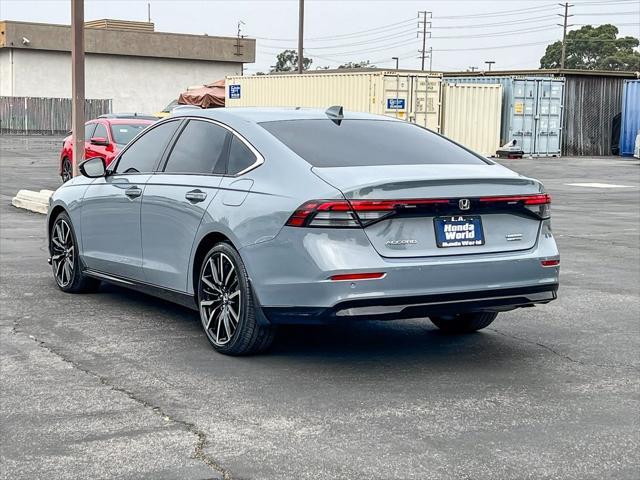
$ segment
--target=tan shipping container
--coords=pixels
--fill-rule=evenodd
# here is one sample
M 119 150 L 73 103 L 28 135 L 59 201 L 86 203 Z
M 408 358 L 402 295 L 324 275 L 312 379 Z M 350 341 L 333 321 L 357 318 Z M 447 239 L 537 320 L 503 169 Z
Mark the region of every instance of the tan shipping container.
M 252 76 L 226 76 L 226 107 L 293 107 L 326 108 L 333 105 L 341 105 L 347 110 L 384 115 L 413 122 L 435 131 L 440 131 L 441 75 L 413 72 L 373 71 L 367 72 L 284 74 Z
M 502 85 L 496 84 L 450 83 L 452 84 L 443 84 L 442 129 L 443 135 L 478 153 L 486 156 L 495 155 L 496 151 L 500 146 L 500 133 L 502 109 Z

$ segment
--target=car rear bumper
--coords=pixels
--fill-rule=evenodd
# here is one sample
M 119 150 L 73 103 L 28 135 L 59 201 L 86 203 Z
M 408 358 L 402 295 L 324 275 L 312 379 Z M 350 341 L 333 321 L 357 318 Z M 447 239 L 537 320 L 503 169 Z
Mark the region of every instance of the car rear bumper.
M 498 312 L 547 303 L 557 298 L 558 283 L 550 285 L 456 293 L 400 297 L 384 297 L 369 299 L 359 299 L 343 301 L 330 308 L 316 307 L 264 307 L 263 310 L 268 320 L 274 324 L 313 324 L 332 323 L 347 320 L 387 320 L 424 317 L 431 315 L 439 315 L 470 312 Z
M 362 231 L 286 228 L 273 240 L 240 249 L 256 296 L 266 315 L 274 323 L 315 323 L 352 318 L 402 318 L 468 311 L 503 311 L 555 300 L 559 282 L 559 266 L 542 266 L 542 260 L 560 259 L 549 225 L 544 225 L 533 248 L 516 252 L 412 258 L 385 258 L 378 254 Z M 381 279 L 332 281 L 335 274 L 383 272 Z

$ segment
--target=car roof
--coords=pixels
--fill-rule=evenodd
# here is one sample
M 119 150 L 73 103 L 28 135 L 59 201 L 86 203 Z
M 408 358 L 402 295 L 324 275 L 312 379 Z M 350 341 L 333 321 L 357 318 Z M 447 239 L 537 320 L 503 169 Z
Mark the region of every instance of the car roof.
M 192 109 L 182 109 L 175 112 L 171 117 L 190 116 L 194 116 L 218 120 L 223 122 L 234 121 L 247 121 L 253 123 L 276 121 L 298 120 L 329 119 L 325 109 L 317 109 L 294 107 L 280 107 L 276 108 L 256 107 L 246 107 L 203 109 L 195 107 Z M 391 118 L 383 116 L 349 111 L 345 109 L 343 112 L 343 119 L 395 120 Z
M 86 123 L 90 123 L 103 122 L 109 124 L 141 124 L 148 125 L 154 123 L 159 119 L 154 120 L 141 118 L 133 118 L 129 119 L 117 118 L 119 119 L 113 118 L 97 118 L 90 121 Z

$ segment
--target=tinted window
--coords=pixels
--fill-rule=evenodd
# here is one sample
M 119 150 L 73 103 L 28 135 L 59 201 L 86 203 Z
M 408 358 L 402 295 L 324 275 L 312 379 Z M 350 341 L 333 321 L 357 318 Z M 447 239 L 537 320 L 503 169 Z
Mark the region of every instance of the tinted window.
M 304 120 L 266 122 L 259 124 L 313 166 L 322 167 L 393 165 L 440 164 L 484 164 L 484 160 L 440 136 L 411 123 L 379 120 L 343 120 L 339 125 L 328 119 Z
M 121 155 L 116 168 L 116 173 L 122 174 L 129 173 L 147 173 L 152 172 L 157 162 L 162 155 L 168 142 L 178 126 L 179 121 L 171 121 L 150 129 L 140 137 Z
M 97 124 L 96 129 L 91 138 L 96 137 L 100 137 L 108 140 L 109 139 L 106 128 L 103 124 Z
M 115 143 L 122 145 L 126 145 L 137 135 L 149 125 L 146 124 L 112 124 L 111 126 L 112 136 Z
M 89 141 L 93 136 L 93 133 L 96 127 L 96 123 L 89 123 L 85 125 L 85 141 Z
M 240 140 L 234 136 L 230 146 L 227 174 L 233 175 L 242 171 L 254 164 L 256 160 L 256 157 L 252 151 Z
M 190 120 L 180 135 L 173 148 L 164 171 L 174 173 L 203 173 L 207 174 L 224 172 L 224 164 L 225 142 L 229 131 L 210 122 Z

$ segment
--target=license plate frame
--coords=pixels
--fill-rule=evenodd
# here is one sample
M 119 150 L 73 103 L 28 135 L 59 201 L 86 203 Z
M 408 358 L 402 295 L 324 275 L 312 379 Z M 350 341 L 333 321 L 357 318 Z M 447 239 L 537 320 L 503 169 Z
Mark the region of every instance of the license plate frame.
M 476 215 L 469 216 L 461 215 L 452 215 L 454 216 L 436 217 L 433 220 L 437 248 L 479 247 L 485 244 L 485 237 L 481 217 Z M 448 224 L 451 228 L 446 228 Z M 454 238 L 450 238 L 452 233 Z M 450 234 L 448 239 L 447 233 Z

